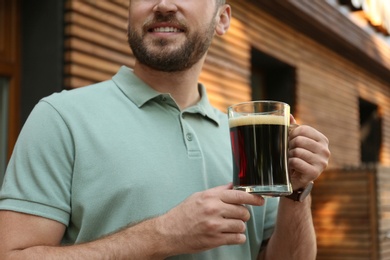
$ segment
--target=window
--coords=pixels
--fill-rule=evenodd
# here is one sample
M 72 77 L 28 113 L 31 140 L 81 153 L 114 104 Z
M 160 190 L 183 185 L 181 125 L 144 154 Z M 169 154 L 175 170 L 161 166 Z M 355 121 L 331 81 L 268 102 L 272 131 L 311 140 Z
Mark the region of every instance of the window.
M 279 60 L 252 48 L 251 57 L 252 72 L 251 70 L 252 98 L 254 100 L 272 100 L 281 101 L 289 104 L 291 108 L 291 112 L 293 113 L 295 105 L 295 68 Z
M 9 98 L 8 90 L 9 92 L 8 85 L 8 80 L 4 78 L 0 78 L 0 185 L 2 182 L 3 176 L 5 171 L 7 160 L 7 151 L 8 121 L 8 96 Z
M 379 162 L 379 158 L 382 139 L 382 119 L 379 113 L 378 108 L 376 105 L 362 99 L 359 100 L 360 114 L 360 127 L 361 149 L 361 163 L 375 163 Z

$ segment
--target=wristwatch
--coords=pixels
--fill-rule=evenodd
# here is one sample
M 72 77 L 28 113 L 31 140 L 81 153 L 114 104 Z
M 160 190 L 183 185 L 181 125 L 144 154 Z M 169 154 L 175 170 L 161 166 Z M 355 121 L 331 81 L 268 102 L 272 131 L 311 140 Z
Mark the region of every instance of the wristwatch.
M 294 201 L 301 202 L 303 202 L 305 199 L 310 193 L 313 187 L 314 183 L 312 180 L 305 188 L 297 189 L 299 190 L 294 190 L 293 193 L 285 197 L 290 199 Z

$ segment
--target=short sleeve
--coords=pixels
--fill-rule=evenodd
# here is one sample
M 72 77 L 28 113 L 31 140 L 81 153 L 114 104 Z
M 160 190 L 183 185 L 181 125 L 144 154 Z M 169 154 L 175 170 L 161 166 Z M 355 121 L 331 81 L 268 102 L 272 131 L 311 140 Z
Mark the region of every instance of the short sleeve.
M 0 193 L 0 210 L 8 210 L 31 214 L 55 220 L 67 225 L 69 221 L 70 211 L 72 172 L 74 153 L 74 146 L 71 134 L 66 124 L 61 116 L 53 106 L 42 99 L 34 108 L 26 122 L 19 136 L 5 174 L 4 181 Z

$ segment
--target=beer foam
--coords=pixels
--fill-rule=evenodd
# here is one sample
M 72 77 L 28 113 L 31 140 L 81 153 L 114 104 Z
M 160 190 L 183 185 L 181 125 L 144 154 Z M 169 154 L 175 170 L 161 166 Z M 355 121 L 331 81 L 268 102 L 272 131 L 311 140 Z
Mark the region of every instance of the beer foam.
M 250 116 L 245 116 L 234 118 L 230 118 L 229 121 L 229 125 L 231 128 L 246 125 L 264 124 L 277 125 L 288 125 L 288 120 L 285 116 L 275 115 L 248 115 Z

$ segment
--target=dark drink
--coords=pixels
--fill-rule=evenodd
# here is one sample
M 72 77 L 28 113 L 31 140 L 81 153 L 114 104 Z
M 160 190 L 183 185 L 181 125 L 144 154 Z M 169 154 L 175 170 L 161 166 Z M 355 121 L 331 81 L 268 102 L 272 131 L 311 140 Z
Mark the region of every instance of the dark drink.
M 287 161 L 288 127 L 284 116 L 262 115 L 252 115 L 229 119 L 231 140 L 233 159 L 233 180 L 234 188 L 254 193 L 259 193 L 265 196 L 278 196 L 290 194 L 291 190 L 288 177 Z

